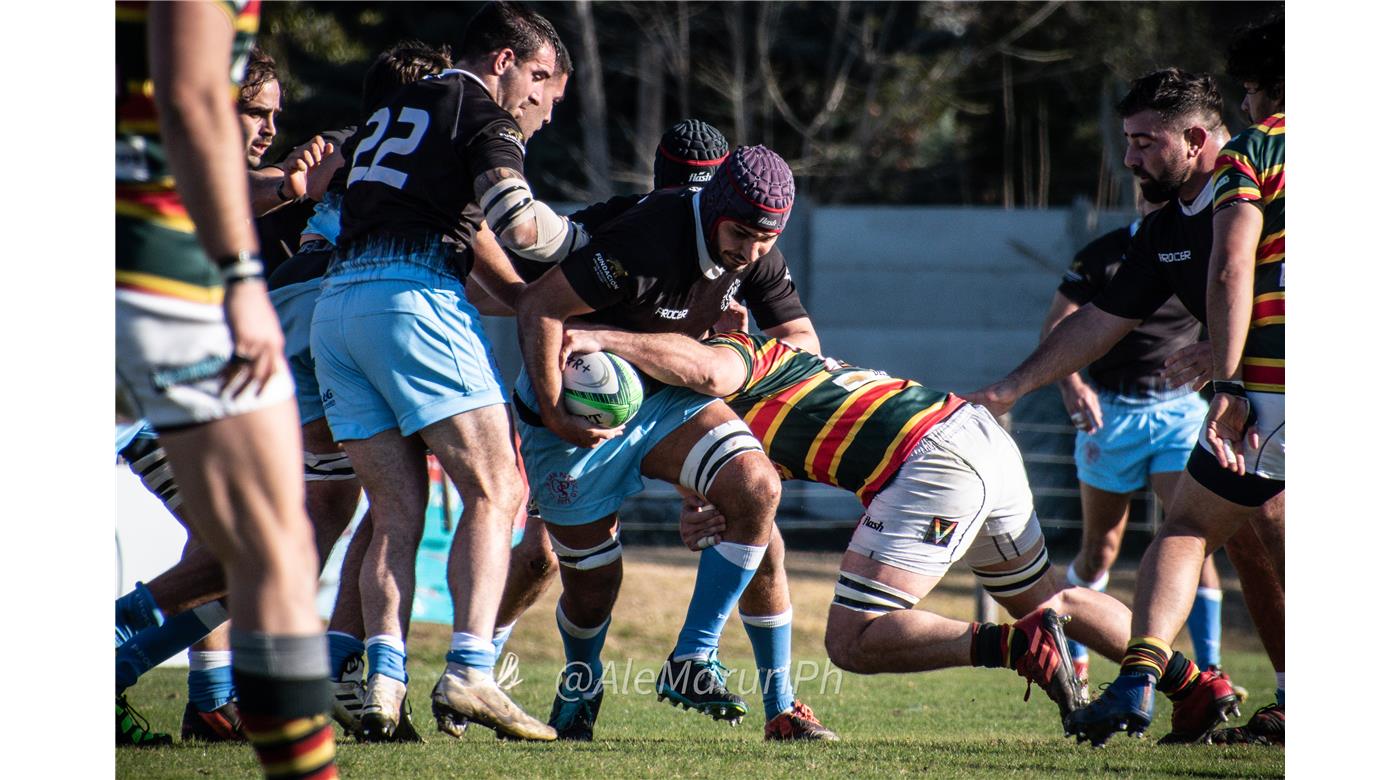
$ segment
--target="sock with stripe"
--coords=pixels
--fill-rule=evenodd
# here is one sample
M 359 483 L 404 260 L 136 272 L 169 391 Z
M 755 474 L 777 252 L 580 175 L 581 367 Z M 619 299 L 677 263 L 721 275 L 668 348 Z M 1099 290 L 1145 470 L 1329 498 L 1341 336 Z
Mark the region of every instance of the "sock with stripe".
M 1196 664 L 1201 667 L 1221 667 L 1220 647 L 1222 590 L 1216 588 L 1198 587 L 1186 624 L 1192 641 Z
M 726 542 L 721 542 L 701 552 L 695 587 L 685 621 L 673 653 L 675 659 L 680 660 L 708 658 L 717 652 L 720 635 L 725 622 L 733 611 L 740 596 L 751 581 L 766 550 L 766 545 L 757 546 Z
M 363 655 L 365 651 L 365 644 L 361 639 L 347 633 L 338 631 L 326 631 L 329 664 L 332 675 L 339 675 L 347 660 L 353 657 Z
M 175 615 L 154 626 L 138 632 L 115 651 L 116 688 L 118 695 L 133 684 L 146 672 L 197 642 L 227 619 L 227 613 L 220 601 L 214 601 Z
M 1157 689 L 1175 701 L 1183 699 L 1196 687 L 1200 677 L 1200 671 L 1198 665 L 1178 651 L 1174 651 L 1169 659 L 1157 684 Z
M 234 698 L 234 686 L 231 650 L 207 651 L 189 650 L 188 655 L 189 664 L 188 683 L 189 702 L 197 709 L 203 712 L 212 712 L 225 704 Z
M 489 675 L 493 673 L 496 657 L 496 651 L 492 642 L 468 632 L 453 631 L 450 648 L 446 655 L 446 661 L 482 671 Z
M 331 780 L 339 776 L 335 765 L 334 731 L 326 713 L 329 703 L 329 670 L 325 636 L 321 633 L 307 636 L 288 636 L 233 630 L 231 634 L 235 682 L 239 692 L 239 706 L 245 732 L 269 780 Z
M 406 670 L 406 650 L 404 641 L 396 635 L 376 635 L 366 639 L 365 643 L 367 659 L 366 679 L 374 674 L 383 674 L 391 678 L 407 684 L 408 678 Z
M 764 705 L 765 719 L 770 720 L 791 707 L 795 698 L 790 676 L 792 621 L 792 608 L 780 614 L 771 616 L 753 616 L 740 613 L 740 617 L 753 648 Z
M 1105 572 L 1097 580 L 1089 581 L 1079 575 L 1072 561 L 1067 568 L 1066 578 L 1069 584 L 1078 587 L 1083 587 L 1100 593 L 1105 592 L 1109 579 L 1109 572 Z M 1072 659 L 1076 663 L 1087 664 L 1089 659 L 1089 651 L 1087 646 L 1074 640 L 1066 638 Z
M 1172 656 L 1172 650 L 1167 643 L 1153 637 L 1141 636 L 1130 639 L 1127 650 L 1121 662 L 1120 675 L 1147 674 L 1154 685 L 1162 676 Z
M 499 658 L 517 622 L 513 621 L 506 625 L 497 627 L 493 633 L 492 642 L 495 652 L 496 658 Z
M 159 626 L 164 621 L 164 616 L 156 604 L 152 595 L 144 583 L 137 582 L 133 590 L 115 600 L 115 625 L 116 647 L 120 647 L 140 631 Z
M 972 628 L 971 655 L 971 665 L 989 668 L 1011 668 L 1022 657 L 1029 647 L 1028 638 L 1024 632 L 1009 624 L 986 623 L 978 624 L 973 623 Z
M 604 645 L 611 618 L 606 619 L 601 625 L 594 627 L 583 627 L 576 624 L 565 615 L 561 601 L 556 608 L 556 621 L 563 642 L 566 662 L 560 685 L 562 691 L 591 695 L 602 682 L 601 650 Z

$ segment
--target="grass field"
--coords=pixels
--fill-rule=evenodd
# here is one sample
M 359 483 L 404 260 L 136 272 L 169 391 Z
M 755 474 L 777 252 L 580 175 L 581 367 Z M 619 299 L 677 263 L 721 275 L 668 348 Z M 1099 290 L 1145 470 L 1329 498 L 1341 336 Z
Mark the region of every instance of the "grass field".
M 1092 750 L 1061 737 L 1056 708 L 1037 687 L 1023 704 L 1024 681 L 1009 670 L 959 669 L 912 675 L 861 676 L 842 673 L 827 665 L 821 638 L 838 556 L 789 553 L 794 607 L 794 675 L 814 678 L 799 685 L 798 696 L 843 737 L 839 744 L 764 744 L 761 697 L 745 694 L 754 714 L 735 729 L 657 702 L 648 685 L 678 631 L 694 578 L 694 558 L 681 550 L 628 549 L 626 578 L 603 657 L 616 671 L 592 744 L 506 744 L 474 726 L 460 742 L 435 732 L 428 695 L 440 671 L 449 631 L 443 626 L 415 626 L 410 641 L 410 698 L 427 745 L 361 746 L 342 738 L 337 749 L 342 775 L 353 778 L 580 777 L 702 776 L 707 777 L 882 777 L 932 773 L 946 778 L 1065 777 L 1280 777 L 1284 771 L 1284 750 L 1259 747 L 1157 747 L 1152 743 L 1168 730 L 1170 706 L 1159 696 L 1157 722 L 1144 742 L 1117 737 L 1104 750 Z M 117 778 L 260 777 L 254 758 L 246 747 L 178 743 L 172 748 L 117 751 Z M 518 654 L 520 683 L 511 693 L 531 714 L 548 715 L 561 651 L 552 615 L 558 586 L 522 619 L 506 650 Z M 1227 590 L 1225 660 L 1233 678 L 1254 693 L 1243 715 L 1272 700 L 1272 671 L 1247 625 L 1236 589 Z M 130 699 L 159 729 L 177 733 L 185 698 L 184 670 L 158 668 L 128 693 Z M 973 618 L 972 579 L 965 569 L 952 573 L 922 606 L 953 617 Z M 756 676 L 746 635 L 735 617 L 726 630 L 720 656 L 743 677 L 730 680 L 751 686 Z M 1111 589 L 1121 599 L 1131 598 L 1132 572 L 1123 572 Z M 1096 684 L 1112 677 L 1114 666 L 1096 657 L 1092 669 Z

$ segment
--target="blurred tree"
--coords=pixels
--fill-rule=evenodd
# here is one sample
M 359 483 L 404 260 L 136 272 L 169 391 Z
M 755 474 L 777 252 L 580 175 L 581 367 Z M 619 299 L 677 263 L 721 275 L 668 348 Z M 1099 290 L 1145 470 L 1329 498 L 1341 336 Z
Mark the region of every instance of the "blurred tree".
M 688 115 L 705 119 L 728 134 L 733 144 L 767 143 L 788 158 L 807 202 L 928 203 L 1048 207 L 1084 200 L 1099 208 L 1129 205 L 1133 186 L 1122 165 L 1121 125 L 1112 106 L 1134 76 L 1168 64 L 1222 75 L 1224 46 L 1236 27 L 1274 12 L 1282 3 L 996 2 L 575 2 L 538 4 L 570 46 L 578 69 L 552 125 L 530 143 L 529 174 L 545 197 L 579 200 L 650 187 L 652 152 L 662 129 Z M 363 68 L 374 53 L 405 37 L 452 45 L 477 3 L 268 2 L 264 5 L 262 43 L 280 62 L 287 96 L 280 149 L 321 130 L 356 121 Z M 1238 85 L 1222 82 L 1232 128 L 1241 128 Z

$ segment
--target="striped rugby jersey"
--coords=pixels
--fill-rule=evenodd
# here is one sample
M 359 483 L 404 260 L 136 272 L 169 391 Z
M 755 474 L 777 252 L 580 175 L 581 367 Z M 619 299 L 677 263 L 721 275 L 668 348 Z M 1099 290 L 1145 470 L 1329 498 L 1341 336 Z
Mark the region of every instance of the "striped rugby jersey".
M 1243 357 L 1243 381 L 1247 391 L 1284 393 L 1284 316 L 1285 312 L 1284 287 L 1285 115 L 1280 111 L 1237 135 L 1225 146 L 1217 160 L 1214 184 L 1214 207 L 1216 211 L 1244 202 L 1261 208 L 1264 220 L 1255 260 L 1253 309 Z
M 836 363 L 764 335 L 729 332 L 712 337 L 704 343 L 732 348 L 744 361 L 747 375 L 740 390 L 724 399 L 748 425 L 785 479 L 795 478 L 850 489 L 866 506 L 894 475 L 924 435 L 965 401 L 950 393 L 928 389 L 913 381 L 888 377 L 885 373 Z
M 217 269 L 199 245 L 192 220 L 177 193 L 160 137 L 147 49 L 147 2 L 117 2 L 116 7 L 116 283 L 117 288 L 216 304 L 222 301 L 222 283 Z M 213 3 L 227 13 L 235 31 L 232 56 L 230 101 L 235 101 L 258 26 L 260 0 L 217 0 Z

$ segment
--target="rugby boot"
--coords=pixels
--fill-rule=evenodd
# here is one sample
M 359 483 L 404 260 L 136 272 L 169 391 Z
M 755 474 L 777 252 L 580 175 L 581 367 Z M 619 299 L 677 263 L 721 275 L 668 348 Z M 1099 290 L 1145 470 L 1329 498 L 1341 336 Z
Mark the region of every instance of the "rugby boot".
M 733 726 L 738 724 L 747 713 L 747 705 L 740 696 L 729 691 L 724 685 L 729 669 L 719 662 L 716 655 L 711 655 L 708 659 L 679 661 L 669 657 L 663 666 L 656 683 L 658 701 L 670 701 L 673 706 L 680 706 L 684 709 L 694 709 L 717 720 L 725 720 Z
M 1256 711 L 1245 725 L 1212 731 L 1205 740 L 1211 744 L 1243 744 L 1284 745 L 1284 708 L 1276 703 L 1264 707 Z
M 1114 682 L 1107 684 L 1100 697 L 1070 716 L 1067 731 L 1075 736 L 1078 742 L 1089 741 L 1093 747 L 1102 747 L 1115 732 L 1126 731 L 1129 736 L 1140 737 L 1151 724 L 1154 710 L 1155 682 L 1146 672 L 1121 674 Z
M 576 692 L 557 692 L 547 725 L 555 729 L 559 740 L 578 741 L 592 741 L 595 722 L 604 696 L 601 686 L 593 697 L 586 697 Z
M 1230 679 L 1228 674 L 1219 666 L 1209 666 L 1208 669 L 1229 682 L 1235 695 L 1241 705 L 1247 701 L 1249 694 L 1247 689 Z
M 206 712 L 199 709 L 191 702 L 187 702 L 182 719 L 181 728 L 181 741 L 227 742 L 246 742 L 238 709 L 234 701 L 229 701 L 212 711 Z
M 834 732 L 820 723 L 810 708 L 798 700 L 794 700 L 791 708 L 769 720 L 764 727 L 764 741 L 785 741 L 808 740 L 839 741 L 839 736 Z
M 1087 657 L 1080 659 L 1078 658 L 1073 660 L 1073 670 L 1074 676 L 1087 686 L 1089 678 L 1089 660 Z
M 494 729 L 498 737 L 540 741 L 554 741 L 557 737 L 555 729 L 533 718 L 518 707 L 499 686 L 491 673 L 450 662 L 432 691 L 433 713 L 441 732 L 460 738 L 469 721 Z
M 130 706 L 124 695 L 117 695 L 116 700 L 116 747 L 150 747 L 171 745 L 173 741 L 171 735 L 151 730 L 148 722 Z
M 406 718 L 405 702 L 407 691 L 406 684 L 384 674 L 373 674 L 366 683 L 366 695 L 357 730 L 353 732 L 357 740 L 363 742 L 373 742 L 422 741 Z M 404 723 L 409 723 L 406 730 L 401 728 Z
M 1053 609 L 1044 608 L 1030 613 L 1012 625 L 1014 629 L 1022 632 L 1027 640 L 1027 648 L 1014 665 L 1015 671 L 1028 681 L 1025 700 L 1029 700 L 1032 682 L 1039 685 L 1059 708 L 1062 725 L 1069 734 L 1068 717 L 1088 704 L 1088 697 L 1084 685 L 1073 669 L 1063 626 L 1070 617 L 1058 615 Z
M 336 722 L 341 725 L 347 735 L 356 734 L 364 705 L 365 693 L 363 678 L 364 663 L 361 655 L 351 655 L 345 659 L 339 671 L 331 677 L 332 700 L 331 715 Z
M 1160 740 L 1158 744 L 1190 744 L 1204 741 L 1213 729 L 1230 717 L 1237 717 L 1239 713 L 1239 700 L 1228 677 L 1217 673 L 1208 668 L 1200 672 L 1199 676 L 1184 690 L 1168 697 L 1173 701 L 1172 731 Z

